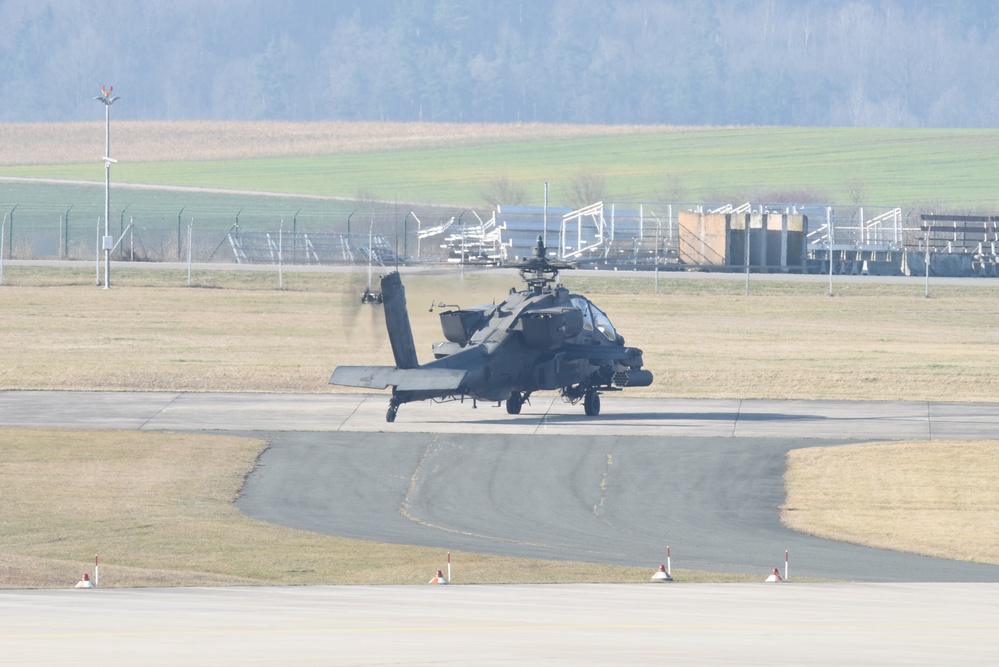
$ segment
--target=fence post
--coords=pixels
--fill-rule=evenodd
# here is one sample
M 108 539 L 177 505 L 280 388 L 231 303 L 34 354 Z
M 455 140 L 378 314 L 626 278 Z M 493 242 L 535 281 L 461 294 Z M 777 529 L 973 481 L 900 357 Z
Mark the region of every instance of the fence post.
M 657 215 L 656 220 L 657 224 L 656 229 L 655 249 L 654 282 L 655 295 L 659 293 L 659 273 L 660 251 L 660 242 L 661 232 L 660 234 L 661 221 Z
M 13 247 L 14 212 L 19 205 L 16 203 L 9 213 L 8 238 L 8 248 L 7 246 L 8 259 L 12 259 Z
M 745 296 L 748 297 L 750 293 L 750 261 L 751 259 L 750 244 L 752 211 L 750 208 L 750 213 L 744 216 L 745 221 L 744 225 L 745 235 L 745 267 L 746 271 Z M 761 206 L 761 217 L 762 215 L 762 204 Z
M 930 294 L 929 288 L 930 286 L 929 279 L 931 258 L 929 240 L 929 230 L 927 230 L 924 237 L 925 253 L 924 265 L 925 271 L 925 283 L 924 294 L 925 298 L 929 298 Z
M 189 289 L 191 286 L 192 263 L 193 227 L 194 220 L 192 216 L 188 231 L 188 276 L 187 285 Z
M 177 256 L 178 262 L 182 257 L 182 229 L 181 216 L 187 205 L 181 207 L 181 209 L 178 213 L 177 218 Z
M 829 268 L 829 296 L 832 297 L 834 293 L 833 290 L 833 247 L 834 240 L 832 211 L 831 207 L 827 207 L 827 232 L 829 240 L 829 250 L 828 254 Z
M 4 235 L 6 227 L 7 215 L 5 212 L 2 223 L 0 223 L 0 285 L 3 285 L 3 277 Z
M 72 203 L 64 214 L 60 242 L 59 259 L 64 260 L 68 254 L 69 222 L 69 214 L 74 205 Z
M 293 263 L 297 260 L 298 254 L 297 221 L 297 217 L 301 210 L 300 208 L 293 216 L 292 227 L 292 255 L 291 253 Z
M 123 221 L 124 213 L 131 204 L 127 204 L 122 210 L 120 214 L 119 225 L 119 239 L 124 236 L 125 227 Z M 119 258 L 123 257 L 124 246 L 123 245 L 120 251 L 119 249 Z
M 101 239 L 101 223 L 102 217 L 98 216 L 97 224 L 96 243 L 95 279 L 95 285 L 99 287 L 101 283 L 100 278 L 100 261 Z

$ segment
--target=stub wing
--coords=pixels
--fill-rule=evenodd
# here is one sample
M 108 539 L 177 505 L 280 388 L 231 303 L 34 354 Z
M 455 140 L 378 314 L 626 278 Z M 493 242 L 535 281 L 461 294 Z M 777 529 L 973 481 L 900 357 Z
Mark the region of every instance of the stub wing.
M 642 350 L 637 348 L 611 345 L 593 345 L 573 344 L 562 347 L 566 360 L 579 359 L 588 359 L 595 362 L 600 361 L 618 361 L 630 365 L 641 365 L 642 355 Z
M 467 370 L 437 369 L 421 368 L 405 369 L 383 366 L 340 366 L 335 368 L 329 380 L 329 384 L 377 389 L 385 389 L 392 386 L 401 391 L 420 391 L 453 392 L 458 390 L 467 375 Z

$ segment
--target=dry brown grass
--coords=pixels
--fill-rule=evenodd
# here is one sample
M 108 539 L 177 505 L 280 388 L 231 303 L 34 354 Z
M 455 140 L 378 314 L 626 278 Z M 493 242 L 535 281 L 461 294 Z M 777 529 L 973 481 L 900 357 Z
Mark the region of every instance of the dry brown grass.
M 683 131 L 690 129 L 671 126 L 617 126 L 540 124 L 398 123 L 334 121 L 302 123 L 234 121 L 112 121 L 113 153 L 117 159 L 133 162 L 212 160 L 268 157 L 324 155 L 418 148 L 453 147 L 489 143 L 565 139 L 581 137 Z M 81 123 L 0 123 L 0 165 L 51 164 L 70 164 L 92 162 L 104 139 L 104 121 Z
M 57 283 L 71 274 L 62 270 L 8 270 L 0 296 L 5 335 L 0 338 L 0 389 L 66 389 L 326 392 L 330 370 L 340 364 L 386 364 L 392 361 L 380 309 L 357 303 L 365 275 L 286 273 L 284 291 L 276 291 L 277 273 L 218 272 L 194 274 L 199 289 L 162 286 L 186 284 L 186 271 L 117 270 L 113 290 L 95 289 L 93 269 Z M 692 286 L 690 281 L 663 282 L 661 295 L 651 293 L 651 277 L 643 282 L 567 278 L 567 284 L 588 294 L 607 311 L 629 343 L 644 349 L 646 365 L 658 378 L 651 387 L 629 391 L 631 395 L 708 398 L 761 398 L 994 401 L 999 392 L 999 327 L 994 288 L 968 288 L 925 299 L 920 293 L 883 292 L 879 285 L 855 286 L 853 294 L 828 298 L 820 284 L 815 293 L 741 295 L 739 283 L 717 292 L 713 281 Z M 458 275 L 405 277 L 418 353 L 427 362 L 431 344 L 442 339 L 438 316 L 427 312 L 430 303 L 441 300 L 466 306 L 501 298 L 518 280 L 513 273 Z
M 790 528 L 815 535 L 881 548 L 984 563 L 999 564 L 999 442 L 985 442 L 878 443 L 790 451 L 786 477 L 787 499 L 781 518 Z
M 0 479 L 4 508 L 0 520 L 0 588 L 69 587 L 79 580 L 82 572 L 92 572 L 94 554 L 101 556 L 100 585 L 112 587 L 265 584 L 343 584 L 424 583 L 446 562 L 446 554 L 435 549 L 365 542 L 295 530 L 251 520 L 232 503 L 265 443 L 233 437 L 167 433 L 0 429 Z M 454 552 L 453 574 L 455 583 L 647 582 L 652 569 L 494 557 Z M 691 581 L 747 579 L 739 576 L 680 571 L 676 578 Z

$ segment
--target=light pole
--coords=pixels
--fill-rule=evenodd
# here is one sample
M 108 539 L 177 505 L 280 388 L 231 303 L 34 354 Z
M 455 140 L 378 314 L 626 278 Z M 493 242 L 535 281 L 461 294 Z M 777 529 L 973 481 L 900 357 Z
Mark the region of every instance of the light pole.
M 104 160 L 106 176 L 105 181 L 105 232 L 103 242 L 103 247 L 105 255 L 105 289 L 110 288 L 110 253 L 113 246 L 113 237 L 110 236 L 109 229 L 110 199 L 110 164 L 118 162 L 110 157 L 109 131 L 110 107 L 120 96 L 112 96 L 113 86 L 101 86 L 101 95 L 93 98 L 105 104 L 106 116 L 106 138 Z

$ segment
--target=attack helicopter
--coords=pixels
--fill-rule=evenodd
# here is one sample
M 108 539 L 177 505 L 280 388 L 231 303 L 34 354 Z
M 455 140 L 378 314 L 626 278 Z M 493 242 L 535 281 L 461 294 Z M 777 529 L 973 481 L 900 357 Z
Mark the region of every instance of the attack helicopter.
M 605 313 L 584 296 L 572 293 L 556 281 L 561 270 L 574 268 L 567 262 L 548 258 L 543 240 L 539 235 L 532 257 L 514 266 L 527 286 L 521 290 L 512 289 L 504 302 L 465 309 L 440 304 L 449 309 L 439 313 L 445 341 L 432 345 L 434 360 L 422 365 L 418 361 L 406 304 L 405 290 L 398 271 L 381 277 L 381 291 L 388 333 L 396 366 L 337 366 L 329 379 L 329 384 L 376 389 L 393 388 L 385 420 L 394 422 L 401 404 L 427 399 L 439 402 L 468 398 L 505 405 L 508 414 L 519 414 L 534 392 L 556 389 L 564 400 L 574 405 L 582 400 L 586 416 L 594 416 L 600 413 L 600 393 L 650 385 L 654 375 L 643 366 L 642 349 L 627 346 Z

